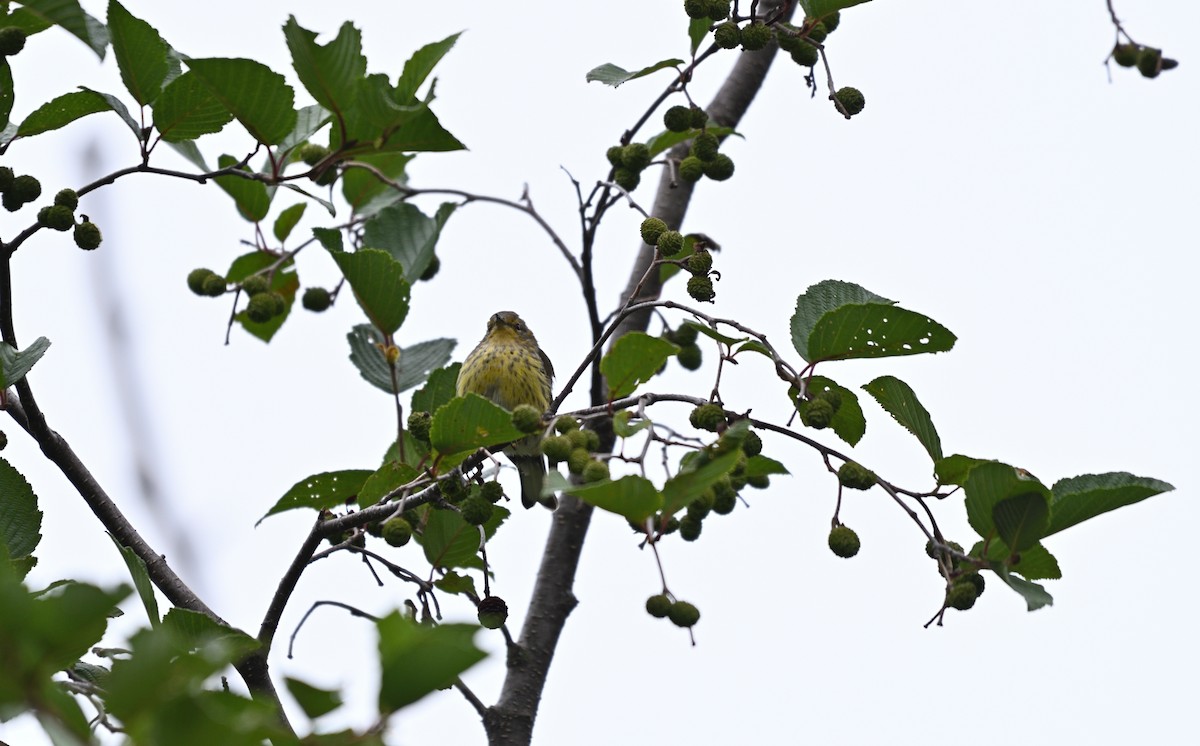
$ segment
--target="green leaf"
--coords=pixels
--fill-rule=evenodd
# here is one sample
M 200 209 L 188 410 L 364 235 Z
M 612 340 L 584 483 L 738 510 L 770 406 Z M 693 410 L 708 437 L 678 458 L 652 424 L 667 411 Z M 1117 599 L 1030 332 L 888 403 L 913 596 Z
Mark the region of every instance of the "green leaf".
M 270 289 L 283 297 L 285 302 L 283 313 L 264 322 L 251 321 L 244 310 L 238 313 L 235 317 L 245 330 L 262 341 L 269 342 L 287 319 L 294 304 L 295 296 L 299 288 L 299 281 L 294 269 L 294 260 L 289 259 L 280 267 L 276 268 L 271 278 Z M 231 282 L 240 282 L 250 275 L 274 265 L 279 260 L 274 254 L 258 251 L 252 251 L 235 259 L 225 276 Z
M 414 480 L 419 474 L 416 469 L 409 465 L 395 461 L 389 461 L 369 477 L 363 485 L 358 495 L 358 505 L 363 508 L 377 504 L 381 499 L 394 490 Z
M 749 458 L 747 461 L 744 472 L 747 477 L 763 476 L 774 474 L 789 474 L 790 472 L 780 462 L 760 454 Z
M 231 174 L 215 177 L 214 182 L 234 199 L 240 215 L 250 222 L 258 223 L 266 217 L 270 206 L 270 197 L 266 185 L 261 181 Z M 226 153 L 218 158 L 218 168 L 225 169 L 235 166 L 239 161 Z M 247 168 L 243 168 L 249 175 L 254 173 Z
M 50 345 L 50 341 L 44 337 L 38 337 L 23 350 L 19 351 L 4 342 L 0 342 L 0 391 L 19 382 L 45 353 Z
M 454 45 L 462 33 L 458 32 L 438 42 L 427 44 L 415 52 L 406 62 L 396 87 L 396 100 L 401 103 L 408 103 L 415 101 L 416 93 L 432 71 L 445 55 Z
M 41 539 L 40 531 L 43 513 L 37 508 L 37 498 L 31 486 L 20 472 L 15 469 L 7 460 L 0 458 L 0 549 L 7 549 L 4 553 L 17 567 L 24 567 L 24 572 L 17 570 L 18 579 L 23 579 L 27 572 L 35 563 L 33 553 Z
M 690 52 L 694 56 L 703 40 L 708 35 L 713 23 L 709 18 L 690 19 L 688 30 L 688 34 L 690 42 Z
M 1052 488 L 1050 524 L 1045 535 L 1053 534 L 1109 511 L 1139 502 L 1152 496 L 1175 490 L 1172 485 L 1154 478 L 1140 477 L 1124 472 L 1113 472 L 1102 474 L 1090 474 L 1059 480 Z
M 665 482 L 662 490 L 664 515 L 672 515 L 685 508 L 704 491 L 735 467 L 741 456 L 741 449 L 733 449 L 729 453 L 716 457 L 698 468 L 683 470 Z
M 456 396 L 456 383 L 461 364 L 455 363 L 449 366 L 433 371 L 424 386 L 414 392 L 411 404 L 411 411 L 415 412 L 422 411 L 433 413 L 441 406 L 447 403 Z
M 42 30 L 50 25 L 58 25 L 82 41 L 103 61 L 109 41 L 108 30 L 104 24 L 84 11 L 77 0 L 23 0 L 21 8 L 15 10 L 11 17 L 12 25 L 17 25 L 33 33 L 30 29 Z
M 467 575 L 461 575 L 452 570 L 448 570 L 445 575 L 434 582 L 435 587 L 447 593 L 456 594 L 464 594 L 468 593 L 472 595 L 478 596 L 473 578 Z
M 0 607 L 5 610 L 0 616 L 0 653 L 6 662 L 0 689 L 12 690 L 10 682 L 48 680 L 51 675 L 74 664 L 103 638 L 112 611 L 129 593 L 130 588 L 123 586 L 110 590 L 72 581 L 63 581 L 39 593 L 31 594 L 21 585 L 6 579 L 0 585 Z M 7 573 L 0 569 L 0 578 Z
M 997 532 L 1006 545 L 1018 552 L 1022 552 L 1038 543 L 1043 536 L 1049 521 L 1049 508 L 1047 496 L 1040 491 L 1022 493 L 1002 500 L 993 507 L 992 516 Z
M 287 154 L 298 145 L 307 141 L 330 121 L 332 114 L 320 105 L 311 105 L 301 108 L 297 111 L 296 122 L 292 129 L 279 145 L 273 159 L 269 155 L 262 171 L 271 173 L 276 168 L 275 163 L 279 163 L 280 170 Z M 289 182 L 281 186 L 295 186 Z
M 273 228 L 273 233 L 277 240 L 284 243 L 293 229 L 303 215 L 308 203 L 301 202 L 290 206 L 282 211 L 276 219 Z
M 955 454 L 936 461 L 934 466 L 937 479 L 939 485 L 951 485 L 964 486 L 971 470 L 980 464 L 991 463 L 985 459 L 978 459 L 960 454 Z
M 732 337 L 721 334 L 708 325 L 695 323 L 690 321 L 685 323 L 681 326 L 687 326 L 693 328 L 699 333 L 730 347 L 746 340 L 749 337 Z
M 335 39 L 323 46 L 316 43 L 317 34 L 300 27 L 294 16 L 290 16 L 284 26 L 284 33 L 295 71 L 301 82 L 319 105 L 341 117 L 353 104 L 358 91 L 357 83 L 366 73 L 366 58 L 362 55 L 360 31 L 349 22 L 344 23 Z
M 982 538 L 987 539 L 1000 530 L 996 521 L 996 507 L 1009 498 L 1022 498 L 1005 509 L 1033 504 L 1034 498 L 1025 496 L 1031 494 L 1048 501 L 1051 492 L 1035 478 L 1008 465 L 998 462 L 989 462 L 975 467 L 971 470 L 964 486 L 966 497 L 965 502 L 969 523 Z M 1023 515 L 1035 516 L 1024 511 L 1036 511 L 1036 507 L 1016 511 L 1012 517 L 1005 516 L 1005 531 L 1011 531 L 1020 523 L 1019 518 Z
M 316 687 L 298 679 L 290 677 L 285 677 L 285 682 L 289 692 L 309 719 L 316 719 L 337 709 L 343 704 L 340 691 L 336 690 L 327 690 Z
M 15 131 L 10 135 L 8 131 L 10 123 L 10 117 L 15 98 L 15 92 L 10 67 L 6 58 L 0 58 L 0 126 L 5 130 L 3 138 L 0 138 L 0 144 L 7 144 L 15 135 Z
M 1026 600 L 1028 612 L 1053 604 L 1053 597 L 1040 585 L 1012 575 L 1002 566 L 993 566 L 993 569 L 998 577 Z
M 570 487 L 569 492 L 578 498 L 598 508 L 620 515 L 637 524 L 641 524 L 662 507 L 662 498 L 652 482 L 642 476 L 626 475 L 617 480 L 591 484 L 580 487 Z
M 920 314 L 895 306 L 893 301 L 876 295 L 857 285 L 835 280 L 826 280 L 809 287 L 805 293 L 798 297 L 796 311 L 791 320 L 793 343 L 797 351 L 807 362 L 814 363 L 825 360 L 884 357 L 946 351 L 953 347 L 956 337 L 938 323 Z
M 155 102 L 153 112 L 153 123 L 164 142 L 183 144 L 203 135 L 219 132 L 235 117 L 216 95 L 195 73 L 188 71 L 177 77 L 165 86 Z M 198 166 L 207 171 L 201 160 Z
M 866 422 L 856 392 L 841 386 L 827 377 L 814 375 L 809 378 L 807 389 L 813 396 L 826 391 L 835 390 L 840 394 L 841 403 L 830 422 L 829 428 L 842 440 L 851 445 L 856 445 L 865 434 Z M 792 389 L 788 394 L 795 404 L 796 391 Z
M 401 264 L 405 278 L 420 278 L 435 256 L 435 248 L 443 226 L 457 206 L 453 202 L 440 205 L 434 217 L 427 217 L 417 206 L 404 202 L 382 210 L 364 224 L 364 246 L 386 251 Z
M 348 140 L 359 143 L 346 149 L 349 154 L 407 151 L 412 152 L 422 151 L 437 152 L 463 149 L 463 145 L 440 125 L 436 117 L 426 104 L 401 102 L 385 75 L 375 73 L 360 80 L 358 98 L 354 107 L 347 115 Z M 331 137 L 331 147 L 340 147 L 345 143 L 336 130 Z
M 381 679 L 379 693 L 379 709 L 384 712 L 393 712 L 413 703 L 434 691 L 451 686 L 461 674 L 487 655 L 473 643 L 473 637 L 480 627 L 463 624 L 442 624 L 435 626 L 421 625 L 396 611 L 378 621 Z
M 610 401 L 632 394 L 640 383 L 647 381 L 654 376 L 670 356 L 679 352 L 680 347 L 660 338 L 651 336 L 642 332 L 631 332 L 619 338 L 601 360 L 600 369 L 606 380 L 608 387 L 608 397 Z
M 168 611 L 161 624 L 175 639 L 191 649 L 208 648 L 206 652 L 225 663 L 233 663 L 261 646 L 258 640 L 242 631 L 220 623 L 203 613 L 182 608 L 176 607 Z
M 587 82 L 600 82 L 615 88 L 628 81 L 645 76 L 664 68 L 673 68 L 684 64 L 684 60 L 676 59 L 667 59 L 633 72 L 628 71 L 611 63 L 606 63 L 595 68 L 588 72 L 586 78 Z
M 355 326 L 347 336 L 351 349 L 350 359 L 365 380 L 388 394 L 399 393 L 424 383 L 431 371 L 447 363 L 456 344 L 455 340 L 444 338 L 427 341 L 401 349 L 396 362 L 395 381 L 393 385 L 392 368 L 378 345 L 384 341 L 373 325 L 361 324 Z
M 435 412 L 431 426 L 430 443 L 441 454 L 449 455 L 471 452 L 479 448 L 502 444 L 522 438 L 525 434 L 512 425 L 511 413 L 477 394 L 471 393 L 463 397 L 456 397 Z
M 1040 542 L 1019 553 L 1017 562 L 1008 563 L 1013 553 L 1004 542 L 994 539 L 989 544 L 986 558 L 989 562 L 1006 564 L 1009 570 L 1020 574 L 1028 580 L 1051 579 L 1061 579 L 1062 574 L 1056 559 Z M 972 547 L 970 554 L 982 558 L 984 542 L 980 541 Z
M 257 523 L 272 515 L 299 508 L 310 508 L 315 510 L 330 509 L 347 503 L 355 499 L 363 487 L 366 481 L 374 472 L 371 470 L 359 469 L 314 474 L 293 485 Z
M 283 76 L 261 63 L 247 59 L 208 58 L 187 60 L 188 66 L 212 91 L 221 102 L 258 142 L 270 145 L 278 144 L 291 132 L 297 120 L 293 91 L 286 83 Z
M 295 183 L 288 182 L 278 185 L 284 188 L 293 191 L 323 206 L 331 217 L 336 217 L 336 209 L 333 203 L 328 200 L 318 197 L 295 184 Z
M 129 92 L 140 105 L 147 105 L 154 101 L 161 92 L 169 70 L 167 45 L 156 30 L 146 22 L 133 16 L 116 0 L 110 0 L 108 8 L 108 25 L 114 54 L 122 80 Z
M 363 249 L 353 253 L 335 251 L 331 254 L 346 278 L 360 306 L 376 328 L 388 335 L 396 333 L 406 317 L 409 309 L 410 285 L 404 276 L 402 266 L 385 251 L 374 249 Z
M 835 12 L 870 1 L 868 0 L 801 0 L 800 4 L 804 10 L 806 16 L 819 18 L 823 18 Z
M 420 539 L 427 560 L 431 566 L 444 568 L 469 567 L 476 557 L 480 544 L 479 527 L 467 523 L 456 510 L 435 510 L 429 512 L 427 521 Z
M 324 228 L 314 228 L 313 231 L 314 236 L 325 249 L 331 252 L 339 252 L 343 251 L 343 243 L 341 231 L 336 229 Z
M 935 462 L 943 457 L 940 439 L 928 412 L 922 405 L 908 384 L 892 376 L 882 376 L 861 387 L 872 395 L 886 411 L 917 438 Z
M 404 197 L 403 193 L 396 191 L 370 171 L 364 168 L 348 167 L 343 173 L 341 180 L 343 196 L 357 215 L 371 216 Z M 406 182 L 405 167 L 415 156 L 410 153 L 393 153 L 365 154 L 357 157 L 355 161 L 367 164 L 373 167 L 386 177 L 402 184 Z
M 652 425 L 652 420 L 641 418 L 635 419 L 633 413 L 629 410 L 622 410 L 615 414 L 612 421 L 614 432 L 618 437 L 627 438 Z
M 109 532 L 110 538 L 121 554 L 133 581 L 134 586 L 145 609 L 151 626 L 156 628 L 160 623 L 161 619 L 153 585 L 149 577 L 145 562 L 137 555 L 132 548 L 124 546 Z
M 676 132 L 665 130 L 649 138 L 646 143 L 652 157 L 654 157 L 678 144 L 691 140 L 700 132 L 695 129 L 690 129 L 683 132 Z M 721 138 L 731 135 L 743 137 L 730 127 L 718 126 L 711 123 L 704 130 Z
M 57 97 L 39 107 L 22 121 L 17 131 L 17 137 L 29 137 L 58 129 L 85 116 L 99 112 L 111 110 L 108 101 L 90 91 L 75 91 Z

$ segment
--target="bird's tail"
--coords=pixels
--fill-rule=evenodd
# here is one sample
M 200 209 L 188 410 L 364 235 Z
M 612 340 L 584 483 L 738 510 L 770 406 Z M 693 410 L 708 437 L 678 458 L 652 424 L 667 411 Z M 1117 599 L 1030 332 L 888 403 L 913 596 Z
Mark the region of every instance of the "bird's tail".
M 519 455 L 510 457 L 519 472 L 521 487 L 521 497 L 523 506 L 528 509 L 541 502 L 549 508 L 554 509 L 557 504 L 556 498 L 552 495 L 545 498 L 541 497 L 546 471 L 545 459 L 541 456 Z

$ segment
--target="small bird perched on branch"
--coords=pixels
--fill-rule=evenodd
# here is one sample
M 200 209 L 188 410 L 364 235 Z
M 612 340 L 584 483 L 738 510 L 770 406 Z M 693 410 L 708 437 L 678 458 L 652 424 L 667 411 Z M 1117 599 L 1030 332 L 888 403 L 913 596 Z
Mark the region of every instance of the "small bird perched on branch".
M 485 336 L 463 362 L 457 379 L 456 394 L 477 393 L 509 411 L 526 404 L 544 413 L 552 399 L 551 383 L 554 373 L 551 362 L 528 327 L 515 312 L 502 311 L 490 316 Z M 528 509 L 539 501 L 546 470 L 545 460 L 540 451 L 538 434 L 534 434 L 514 442 L 504 449 L 504 454 L 510 458 L 519 472 L 523 505 Z M 551 497 L 542 502 L 553 508 L 556 501 Z

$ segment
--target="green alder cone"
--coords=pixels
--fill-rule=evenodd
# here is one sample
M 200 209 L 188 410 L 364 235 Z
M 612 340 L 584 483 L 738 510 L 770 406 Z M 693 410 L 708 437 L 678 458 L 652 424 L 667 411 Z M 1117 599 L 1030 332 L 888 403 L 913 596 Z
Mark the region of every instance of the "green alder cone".
M 701 348 L 695 344 L 690 344 L 682 347 L 676 357 L 681 367 L 687 370 L 692 371 L 696 370 L 702 365 L 703 356 Z
M 682 234 L 677 231 L 668 230 L 660 234 L 656 243 L 657 248 L 660 254 L 665 257 L 673 256 L 679 253 L 683 250 L 684 239 Z
M 770 28 L 762 23 L 755 22 L 742 28 L 741 37 L 741 41 L 742 49 L 746 51 L 757 51 L 765 48 L 771 39 L 772 35 Z
M 325 311 L 332 305 L 332 296 L 327 289 L 319 287 L 310 287 L 305 290 L 301 300 L 302 306 L 307 310 L 318 313 Z
M 691 113 L 688 107 L 677 105 L 669 108 L 664 114 L 664 125 L 667 130 L 674 132 L 684 132 L 691 128 Z
M 403 517 L 397 516 L 389 519 L 382 525 L 382 536 L 385 542 L 391 546 L 396 547 L 401 547 L 405 545 L 410 541 L 413 532 L 411 524 Z
M 472 525 L 477 526 L 483 525 L 491 518 L 493 511 L 493 506 L 491 502 L 481 496 L 471 496 L 461 502 L 460 506 L 461 514 L 465 522 Z
M 702 530 L 702 519 L 689 513 L 680 520 L 679 534 L 684 541 L 692 542 L 697 540 L 701 534 Z
M 716 432 L 725 425 L 726 420 L 724 411 L 720 404 L 707 403 L 698 406 L 690 413 L 689 420 L 693 427 L 712 432 Z
M 859 538 L 855 532 L 847 526 L 839 525 L 831 530 L 828 539 L 828 544 L 832 552 L 840 558 L 851 558 L 857 554 L 861 546 Z
M 645 605 L 648 613 L 655 618 L 664 618 L 668 616 L 671 604 L 669 597 L 664 594 L 656 594 L 648 598 Z
M 705 170 L 705 163 L 695 156 L 689 155 L 680 161 L 678 172 L 680 178 L 685 182 L 694 183 L 698 181 L 704 176 Z
M 959 581 L 955 583 L 947 593 L 945 601 L 946 606 L 952 608 L 962 611 L 968 610 L 974 606 L 978 596 L 978 592 L 975 585 L 970 582 Z
M 707 276 L 693 276 L 688 280 L 687 287 L 688 294 L 694 299 L 701 302 L 711 302 L 715 297 L 715 290 L 711 279 Z
M 514 426 L 519 430 L 527 434 L 531 434 L 540 431 L 542 428 L 541 412 L 536 407 L 526 404 L 522 404 L 513 410 L 511 419 Z
M 432 417 L 431 413 L 427 411 L 414 411 L 407 417 L 407 428 L 409 432 L 418 442 L 429 443 L 431 429 Z
M 668 613 L 670 620 L 676 625 L 680 627 L 690 628 L 698 622 L 700 618 L 700 612 L 694 605 L 685 601 L 676 601 L 671 607 Z
M 668 230 L 668 226 L 662 219 L 654 217 L 644 219 L 640 227 L 640 234 L 644 242 L 649 245 L 656 245 L 659 238 L 662 234 Z
M 102 235 L 100 229 L 93 223 L 88 220 L 75 226 L 73 234 L 74 241 L 79 248 L 86 250 L 94 250 L 102 243 Z
M 566 436 L 558 435 L 548 437 L 542 440 L 540 447 L 543 454 L 553 463 L 564 461 L 568 459 L 573 449 L 573 445 Z
M 709 178 L 715 181 L 723 181 L 729 179 L 733 174 L 735 169 L 735 165 L 732 159 L 728 156 L 724 154 L 718 153 L 711 162 L 705 165 L 704 174 Z
M 72 189 L 62 189 L 54 196 L 54 204 L 62 206 L 73 212 L 78 206 L 78 194 Z
M 489 596 L 480 600 L 477 610 L 478 618 L 481 626 L 490 629 L 498 629 L 504 625 L 507 619 L 508 611 L 506 602 L 499 597 Z
M 719 24 L 714 31 L 714 41 L 718 47 L 725 49 L 733 49 L 737 47 L 741 44 L 741 31 L 738 25 L 732 21 Z
M 851 87 L 843 87 L 837 91 L 835 95 L 838 101 L 849 116 L 854 116 L 860 113 L 865 107 L 865 99 L 862 93 L 858 89 Z
M 1115 46 L 1112 55 L 1114 62 L 1121 67 L 1133 67 L 1137 62 L 1140 50 L 1138 45 L 1130 43 L 1131 44 L 1119 44 Z
M 205 284 L 209 278 L 216 275 L 212 270 L 204 268 L 197 268 L 188 273 L 187 279 L 187 286 L 195 295 L 207 295 L 205 288 Z
M 877 483 L 877 477 L 873 472 L 852 461 L 847 461 L 842 464 L 838 471 L 839 482 L 846 488 L 860 490 L 868 490 Z

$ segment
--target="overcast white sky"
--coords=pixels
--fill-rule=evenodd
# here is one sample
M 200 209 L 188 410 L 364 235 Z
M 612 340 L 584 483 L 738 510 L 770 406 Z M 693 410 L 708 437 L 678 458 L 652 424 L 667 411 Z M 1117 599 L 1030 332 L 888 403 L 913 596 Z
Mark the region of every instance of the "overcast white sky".
M 738 166 L 731 182 L 702 184 L 685 224 L 720 241 L 717 313 L 745 321 L 785 347 L 796 294 L 821 278 L 847 279 L 935 318 L 960 336 L 951 354 L 828 366 L 820 372 L 853 386 L 890 372 L 911 384 L 933 416 L 947 451 L 1009 460 L 1050 483 L 1076 474 L 1123 470 L 1172 482 L 1177 491 L 1074 528 L 1048 542 L 1066 577 L 1048 584 L 1057 605 L 1034 613 L 995 581 L 970 613 L 950 613 L 944 629 L 921 628 L 938 607 L 942 584 L 923 552 L 924 538 L 879 490 L 850 496 L 841 515 L 864 542 L 854 561 L 836 559 L 824 545 L 836 489 L 813 452 L 769 438 L 766 451 L 793 471 L 727 518 L 707 521 L 701 542 L 667 544 L 664 559 L 672 589 L 702 609 L 696 639 L 642 611 L 658 575 L 620 518 L 596 515 L 576 587 L 580 603 L 562 638 L 534 735 L 543 744 L 795 742 L 910 745 L 946 739 L 984 744 L 1023 743 L 1187 743 L 1194 721 L 1197 601 L 1189 557 L 1197 520 L 1195 304 L 1200 12 L 1192 3 L 1122 1 L 1117 6 L 1135 39 L 1164 47 L 1182 66 L 1154 81 L 1100 65 L 1114 37 L 1103 3 L 966 3 L 881 0 L 848 10 L 829 47 L 836 82 L 863 90 L 867 109 L 849 123 L 804 89 L 800 70 L 782 58 L 727 150 Z M 254 633 L 277 580 L 312 521 L 300 512 L 252 525 L 290 485 L 314 471 L 376 466 L 395 424 L 388 399 L 361 380 L 348 361 L 344 333 L 363 318 L 351 302 L 320 316 L 298 311 L 269 347 L 239 332 L 223 347 L 227 303 L 192 297 L 183 279 L 197 265 L 224 271 L 252 232 L 218 189 L 139 175 L 83 200 L 106 234 L 100 251 L 84 255 L 58 234 L 34 239 L 15 258 L 16 325 L 22 344 L 45 335 L 54 345 L 31 375 L 45 413 L 152 543 L 171 558 L 185 555 L 137 498 L 131 450 L 115 399 L 121 387 L 138 389 L 152 416 L 150 454 L 164 483 L 171 524 L 182 525 L 200 548 L 195 562 L 176 567 L 220 615 Z M 189 56 L 250 56 L 291 74 L 280 26 L 291 11 L 303 26 L 329 35 L 347 18 L 362 28 L 370 70 L 395 75 L 416 47 L 467 30 L 438 70 L 437 115 L 471 150 L 416 159 L 413 182 L 517 198 L 527 183 L 538 208 L 565 237 L 576 238 L 575 196 L 560 165 L 587 184 L 604 175 L 604 152 L 667 82 L 666 74 L 613 89 L 583 82 L 588 69 L 607 60 L 629 69 L 688 52 L 680 2 L 532 3 L 210 2 L 198 5 L 129 0 L 127 7 Z M 439 246 L 442 274 L 417 288 L 401 343 L 455 336 L 461 360 L 496 309 L 520 311 L 562 373 L 585 354 L 584 309 L 565 263 L 529 219 L 499 208 L 473 204 L 454 215 Z M 11 422 L 6 457 L 33 483 L 46 515 L 34 587 L 64 576 L 108 584 L 126 580 L 120 558 L 74 492 Z M 294 661 L 278 646 L 273 671 L 325 686 L 346 685 L 355 703 L 320 724 L 365 726 L 374 700 L 373 629 L 337 610 L 321 610 L 301 633 Z M 133 139 L 115 116 L 99 116 L 12 148 L 4 163 L 39 174 L 47 192 L 85 182 L 84 147 L 100 138 L 107 170 L 136 163 Z M 77 84 L 120 93 L 115 64 L 52 29 L 15 59 L 16 119 Z M 403 602 L 406 587 L 377 588 L 358 561 L 337 557 L 311 568 L 282 621 L 285 638 L 313 599 L 337 599 L 381 614 Z M 488 550 L 518 630 L 550 514 L 518 513 Z M 456 692 L 436 694 L 394 719 L 395 744 L 484 743 L 475 713 Z M 899 485 L 927 487 L 931 468 L 918 442 L 866 400 L 868 423 L 860 460 Z M 111 369 L 94 282 L 107 271 L 131 318 L 139 377 Z M 636 214 L 616 209 L 598 247 L 601 304 L 615 304 L 636 245 Z M 765 364 L 737 368 L 721 390 L 732 407 L 783 421 L 787 404 Z M 464 678 L 490 704 L 505 672 L 499 635 L 479 634 L 494 655 Z M 708 391 L 714 369 L 710 361 L 698 375 L 671 370 L 652 389 Z M 333 284 L 334 265 L 315 250 L 300 256 L 304 284 Z M 936 507 L 952 538 L 973 542 L 959 498 Z M 695 95 L 706 102 L 736 52 L 701 68 Z M 27 723 L 0 724 L 0 739 L 16 746 L 45 744 Z M 200 142 L 209 158 L 247 148 L 236 134 Z M 33 219 L 28 211 L 0 217 L 5 236 Z M 299 230 L 330 224 L 313 205 Z M 450 619 L 473 618 L 467 604 L 447 602 Z M 118 633 L 144 619 L 132 601 Z M 635 194 L 650 203 L 655 179 Z M 106 3 L 83 1 L 100 18 Z

